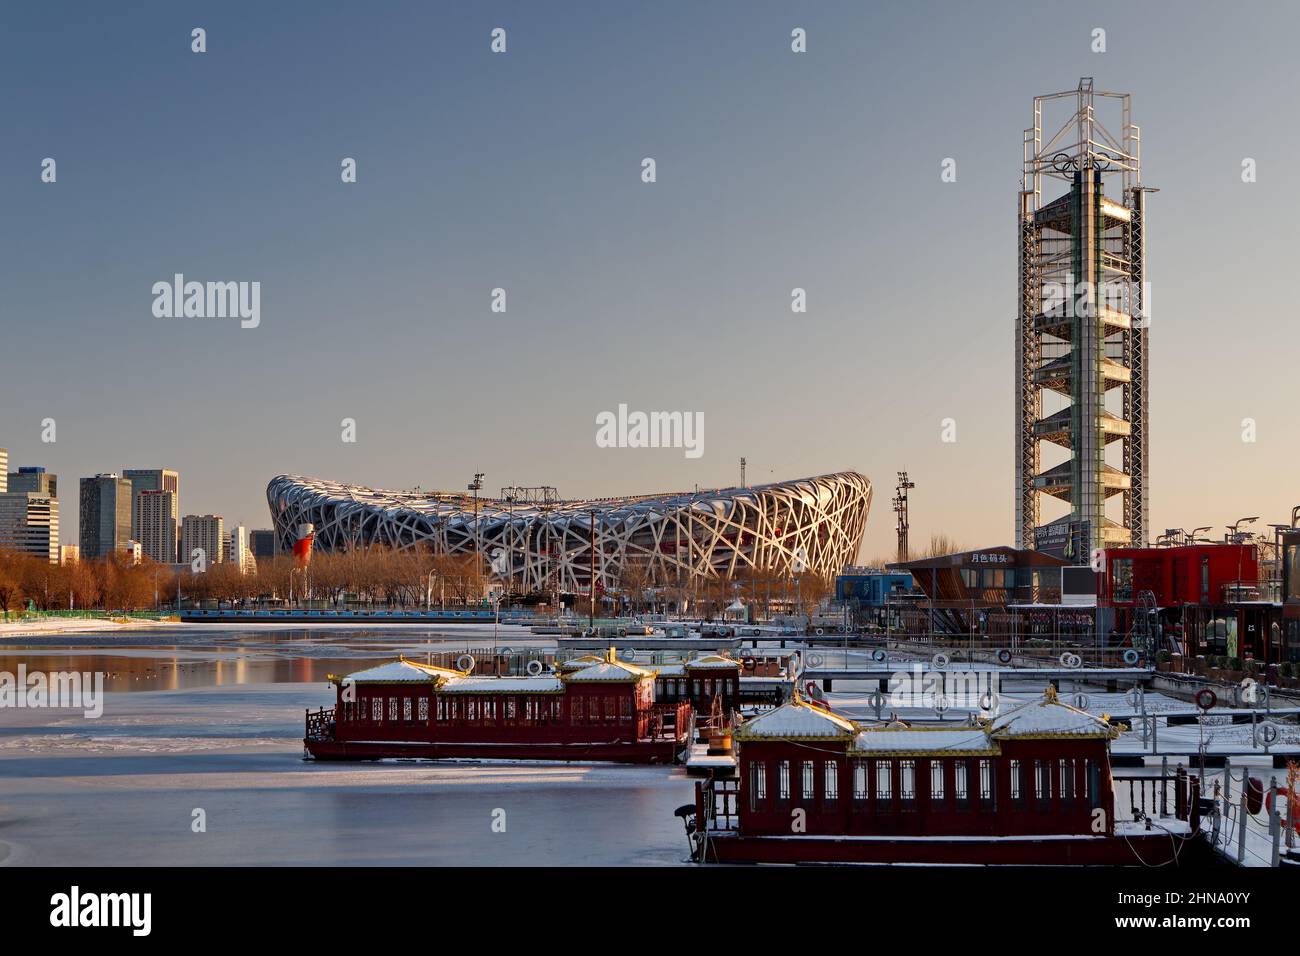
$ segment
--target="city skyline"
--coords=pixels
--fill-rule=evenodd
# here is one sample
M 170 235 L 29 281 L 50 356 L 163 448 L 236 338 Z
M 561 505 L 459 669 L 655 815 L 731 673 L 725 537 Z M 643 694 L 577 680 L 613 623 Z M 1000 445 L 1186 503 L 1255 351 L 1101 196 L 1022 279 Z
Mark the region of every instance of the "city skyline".
M 1152 287 L 1150 529 L 1287 518 L 1293 500 L 1286 411 L 1295 386 L 1266 366 L 1269 342 L 1287 341 L 1285 229 L 1300 203 L 1283 172 L 1300 134 L 1273 119 L 1287 108 L 1286 44 L 1300 13 L 1279 3 L 1248 6 L 1259 15 L 1222 19 L 1209 5 L 1185 4 L 1175 22 L 1156 10 L 1100 3 L 1083 12 L 1033 11 L 983 35 L 983 12 L 933 4 L 883 11 L 830 3 L 809 12 L 766 4 L 652 11 L 578 5 L 563 19 L 511 3 L 474 10 L 414 10 L 409 23 L 355 22 L 343 12 L 235 9 L 202 14 L 146 4 L 80 34 L 35 10 L 6 10 L 7 35 L 39 36 L 0 65 L 20 94 L 0 152 L 0 195 L 9 210 L 7 332 L 15 349 L 47 360 L 6 365 L 0 387 L 0 434 L 13 466 L 42 465 L 68 482 L 143 461 L 181 472 L 188 508 L 255 529 L 269 525 L 264 486 L 276 474 L 301 474 L 374 487 L 459 490 L 480 470 L 489 487 L 551 483 L 566 497 L 736 486 L 744 456 L 750 484 L 855 469 L 887 491 L 897 470 L 910 471 L 913 546 L 940 532 L 968 547 L 1014 543 L 1010 343 L 1015 325 L 1017 143 L 1034 94 L 1071 89 L 1082 75 L 1134 95 L 1144 136 L 1144 180 L 1162 190 L 1150 199 L 1149 276 Z M 701 413 L 708 443 L 698 459 L 674 449 L 599 447 L 597 416 L 621 405 Z M 260 323 L 154 317 L 152 286 L 179 273 L 199 281 L 261 282 Z M 1192 94 L 1167 63 L 1214 60 L 1224 76 Z M 894 523 L 881 511 L 868 524 L 861 559 L 891 555 Z M 63 507 L 61 539 L 78 541 L 77 508 Z M 209 51 L 190 52 L 189 30 L 203 21 Z M 508 29 L 508 53 L 489 52 L 489 30 Z M 1228 393 L 1204 386 L 1229 375 L 1249 383 Z M 1202 277 L 1208 243 L 1219 252 L 1215 280 Z M 58 182 L 40 182 L 42 157 L 58 160 Z M 790 52 L 791 28 L 807 30 L 808 53 Z M 343 158 L 357 159 L 357 183 L 340 182 Z M 657 182 L 641 182 L 642 158 L 657 159 Z M 240 116 L 240 136 L 204 116 Z M 790 312 L 794 288 L 806 289 L 808 312 Z M 494 288 L 508 291 L 507 312 L 491 312 Z M 1107 29 L 1107 52 L 1091 52 L 1095 28 Z M 892 84 L 902 65 L 937 64 Z M 1258 180 L 1242 182 L 1243 160 L 1258 162 Z M 956 160 L 956 182 L 940 180 L 946 158 Z M 1221 133 L 1205 137 L 1205 115 L 1219 117 Z M 57 441 L 41 442 L 47 418 L 57 425 Z

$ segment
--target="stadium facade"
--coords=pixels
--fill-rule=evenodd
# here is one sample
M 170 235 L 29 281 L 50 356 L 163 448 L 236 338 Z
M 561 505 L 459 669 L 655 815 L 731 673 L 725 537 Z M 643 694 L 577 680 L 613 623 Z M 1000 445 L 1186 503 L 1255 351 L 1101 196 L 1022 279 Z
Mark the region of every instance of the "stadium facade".
M 809 573 L 829 579 L 855 560 L 868 516 L 873 487 L 865 476 L 851 471 L 751 487 L 619 498 L 533 501 L 473 497 L 462 493 L 390 491 L 284 474 L 271 480 L 266 493 L 280 551 L 291 551 L 303 525 L 313 525 L 314 547 L 327 553 L 377 545 L 401 549 L 428 547 L 434 554 L 481 555 L 494 574 L 516 593 L 577 592 L 590 587 L 594 539 L 596 588 L 615 589 L 632 577 L 648 586 L 686 584 L 703 579 L 770 571 L 782 576 Z

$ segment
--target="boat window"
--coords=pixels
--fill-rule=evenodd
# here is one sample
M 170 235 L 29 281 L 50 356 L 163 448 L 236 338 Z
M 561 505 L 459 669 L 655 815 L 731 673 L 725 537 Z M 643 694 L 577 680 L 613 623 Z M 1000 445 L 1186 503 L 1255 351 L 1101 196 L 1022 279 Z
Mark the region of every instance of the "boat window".
M 853 800 L 864 803 L 867 799 L 867 767 L 864 761 L 859 760 L 854 762 L 853 769 Z
M 992 811 L 996 809 L 995 781 L 993 771 L 993 762 L 989 759 L 981 759 L 979 763 L 980 783 L 980 797 L 983 810 Z
M 824 798 L 829 803 L 834 803 L 838 797 L 838 765 L 836 761 L 830 760 L 824 761 Z
M 766 797 L 766 766 L 764 761 L 753 761 L 750 765 L 750 811 L 760 812 L 765 809 Z
M 382 721 L 383 715 L 383 703 L 381 698 L 372 698 L 372 720 L 378 722 Z
M 412 701 L 410 697 L 404 697 L 402 706 L 403 708 L 403 720 L 409 722 L 412 718 Z
M 878 804 L 882 802 L 887 803 L 892 801 L 892 761 L 879 759 L 876 763 L 876 797 Z
M 1038 809 L 1043 810 L 1047 809 L 1052 796 L 1050 764 L 1045 760 L 1040 759 L 1034 761 L 1035 775 L 1035 796 Z
M 391 721 L 396 722 L 398 718 L 398 705 L 396 697 L 390 697 L 388 711 L 389 712 L 388 719 Z
M 815 766 L 814 760 L 803 761 L 802 768 L 801 791 L 801 799 L 805 802 L 811 802 L 814 797 L 815 792 L 814 788 Z
M 788 801 L 790 797 L 790 766 L 788 760 L 783 760 L 778 762 L 778 799 L 782 801 Z
M 930 796 L 932 801 L 942 801 L 945 795 L 945 783 L 944 762 L 939 760 L 930 760 Z
M 1093 760 L 1088 760 L 1086 764 L 1088 795 L 1089 808 L 1094 809 L 1100 806 L 1101 789 L 1100 766 L 1098 762 Z
M 955 780 L 954 793 L 959 808 L 965 810 L 969 796 L 968 773 L 968 761 L 959 759 L 955 764 Z
M 429 718 L 429 702 L 427 698 L 420 698 L 418 702 L 418 719 L 421 721 L 427 721 Z
M 1024 803 L 1023 790 L 1022 770 L 1021 761 L 1013 759 L 1009 761 L 1011 799 L 1014 806 L 1023 807 Z
M 1074 798 L 1074 772 L 1073 761 L 1068 759 L 1061 759 L 1059 766 L 1060 781 L 1059 790 L 1060 799 L 1065 802 L 1072 802 Z
M 900 763 L 900 798 L 903 809 L 915 809 L 916 770 L 915 759 L 902 759 Z

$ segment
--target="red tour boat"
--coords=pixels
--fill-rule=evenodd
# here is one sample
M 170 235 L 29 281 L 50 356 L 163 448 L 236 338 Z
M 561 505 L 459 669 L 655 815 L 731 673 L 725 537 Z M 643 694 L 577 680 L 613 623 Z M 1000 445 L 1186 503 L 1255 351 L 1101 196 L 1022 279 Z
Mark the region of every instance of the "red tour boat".
M 1108 745 L 1121 731 L 1108 721 L 1062 703 L 1050 687 L 1045 694 L 987 720 L 961 725 L 912 727 L 898 721 L 882 726 L 861 726 L 821 705 L 800 698 L 739 725 L 733 735 L 739 750 L 738 779 L 698 782 L 695 805 L 681 808 L 696 862 L 1138 865 L 1175 863 L 1198 833 L 1194 792 L 1180 773 L 1173 807 L 1163 814 L 1164 779 L 1150 777 L 1129 779 L 1134 809 L 1150 787 L 1151 813 L 1130 813 L 1131 820 L 1117 821 Z
M 593 658 L 535 676 L 482 676 L 401 659 L 340 678 L 330 676 L 337 689 L 336 707 L 306 713 L 305 751 L 317 759 L 478 758 L 611 761 L 637 763 L 672 763 L 688 743 L 693 721 L 690 701 L 655 703 L 655 672 L 616 659 L 612 652 L 605 658 Z

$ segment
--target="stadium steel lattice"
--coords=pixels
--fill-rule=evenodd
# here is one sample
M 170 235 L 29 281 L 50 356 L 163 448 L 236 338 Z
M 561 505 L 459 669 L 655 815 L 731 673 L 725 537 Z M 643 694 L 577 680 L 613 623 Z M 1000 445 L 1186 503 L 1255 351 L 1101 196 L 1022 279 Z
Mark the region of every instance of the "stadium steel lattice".
M 315 548 L 331 552 L 375 545 L 404 549 L 426 545 L 434 554 L 481 555 L 494 574 L 517 592 L 577 591 L 589 588 L 594 515 L 597 588 L 614 589 L 629 571 L 650 584 L 671 585 L 709 577 L 742 575 L 753 570 L 789 575 L 808 573 L 830 578 L 855 559 L 868 516 L 872 487 L 863 474 L 845 472 L 754 487 L 623 498 L 537 502 L 480 498 L 454 493 L 389 491 L 296 476 L 278 476 L 269 483 L 267 495 L 280 551 L 289 551 L 299 524 L 314 524 Z

